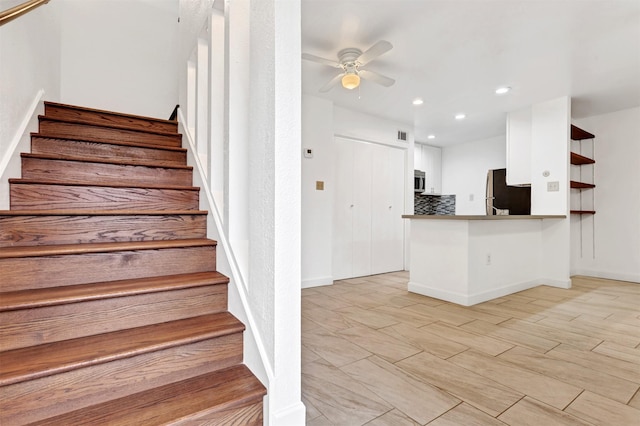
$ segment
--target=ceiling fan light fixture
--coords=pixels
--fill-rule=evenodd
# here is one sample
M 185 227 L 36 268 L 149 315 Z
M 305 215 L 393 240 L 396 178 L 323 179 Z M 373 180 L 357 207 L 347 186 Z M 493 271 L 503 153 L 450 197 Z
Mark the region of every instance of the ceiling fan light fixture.
M 360 77 L 355 73 L 348 73 L 343 76 L 341 80 L 342 84 L 343 87 L 350 90 L 354 89 L 358 87 L 360 83 Z
M 376 58 L 392 49 L 393 45 L 389 42 L 384 40 L 380 40 L 364 52 L 360 48 L 348 47 L 340 50 L 337 55 L 337 61 L 321 57 L 307 53 L 302 53 L 302 59 L 318 63 L 342 70 L 342 72 L 336 75 L 323 86 L 319 88 L 319 92 L 324 93 L 328 92 L 340 82 L 344 88 L 351 90 L 359 87 L 361 78 L 386 87 L 392 86 L 395 82 L 395 80 L 381 74 L 361 68 Z

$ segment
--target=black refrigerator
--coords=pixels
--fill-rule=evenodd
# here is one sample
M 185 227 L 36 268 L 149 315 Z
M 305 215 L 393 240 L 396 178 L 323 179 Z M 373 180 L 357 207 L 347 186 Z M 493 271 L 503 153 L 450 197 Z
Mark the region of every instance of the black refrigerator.
M 508 186 L 506 182 L 506 169 L 495 169 L 488 171 L 487 177 L 486 206 L 486 215 L 497 215 L 499 210 L 501 212 L 508 211 L 509 215 L 531 215 L 531 190 L 530 186 Z

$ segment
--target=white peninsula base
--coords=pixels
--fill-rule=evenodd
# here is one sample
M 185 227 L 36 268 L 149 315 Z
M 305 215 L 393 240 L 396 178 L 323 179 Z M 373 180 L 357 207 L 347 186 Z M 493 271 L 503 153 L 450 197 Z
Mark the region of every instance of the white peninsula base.
M 410 254 L 410 274 L 409 291 L 466 306 L 472 305 L 544 284 L 564 288 L 570 288 L 568 252 L 565 269 L 562 264 L 565 260 L 562 253 L 554 254 L 554 237 L 566 231 L 566 216 L 446 216 L 404 215 L 405 219 L 411 219 Z

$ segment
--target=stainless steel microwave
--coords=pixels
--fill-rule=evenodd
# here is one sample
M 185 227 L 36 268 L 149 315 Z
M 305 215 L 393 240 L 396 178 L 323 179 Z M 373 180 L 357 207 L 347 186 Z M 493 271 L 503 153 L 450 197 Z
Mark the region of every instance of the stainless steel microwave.
M 414 192 L 419 192 L 421 193 L 425 191 L 425 182 L 426 174 L 424 171 L 418 170 L 414 170 Z

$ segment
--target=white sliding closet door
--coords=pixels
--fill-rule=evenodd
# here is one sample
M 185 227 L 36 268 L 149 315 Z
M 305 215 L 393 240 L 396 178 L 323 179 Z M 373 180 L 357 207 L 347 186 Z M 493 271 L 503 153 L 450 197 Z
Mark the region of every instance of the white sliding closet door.
M 371 253 L 372 235 L 371 231 L 372 221 L 371 209 L 372 203 L 372 179 L 373 171 L 371 166 L 372 162 L 373 145 L 364 143 L 352 142 L 354 145 L 354 158 L 353 169 L 354 173 L 352 181 L 353 202 L 352 231 L 352 244 L 353 248 L 351 277 L 371 275 Z
M 400 149 L 336 137 L 335 178 L 333 257 L 333 276 L 335 280 L 400 270 L 403 270 L 404 244 L 403 222 L 401 218 L 404 208 L 405 152 Z
M 380 146 L 374 146 L 372 162 L 373 167 L 372 180 L 373 191 L 371 211 L 371 240 L 372 244 L 371 251 L 371 273 L 376 274 L 402 270 L 404 266 L 404 221 L 401 217 L 404 211 L 405 151 L 396 148 Z
M 352 277 L 352 268 L 353 246 L 352 242 L 353 210 L 353 185 L 344 182 L 352 182 L 354 173 L 354 144 L 346 142 L 341 142 L 336 137 L 335 148 L 335 184 L 333 214 L 333 220 L 332 271 L 334 280 Z

